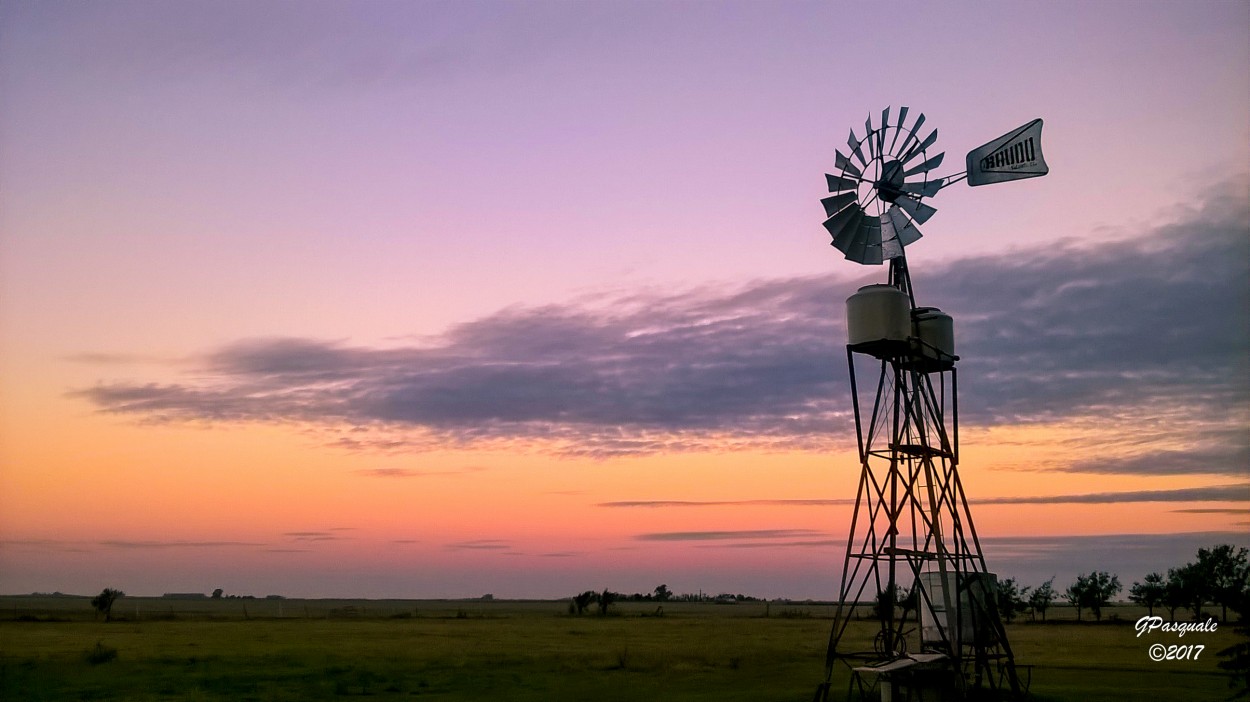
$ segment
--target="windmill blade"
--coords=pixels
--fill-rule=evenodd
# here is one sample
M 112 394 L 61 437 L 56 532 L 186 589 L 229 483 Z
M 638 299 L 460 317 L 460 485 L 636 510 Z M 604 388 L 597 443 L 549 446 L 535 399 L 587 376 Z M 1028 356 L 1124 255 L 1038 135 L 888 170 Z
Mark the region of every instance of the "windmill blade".
M 893 221 L 888 212 L 878 216 L 880 223 L 882 234 L 882 239 L 883 245 L 889 241 L 897 241 L 897 233 L 895 229 Z
M 899 244 L 904 247 L 913 243 L 922 237 L 922 233 L 914 225 L 909 223 L 908 227 L 899 232 Z
M 905 122 L 909 108 L 903 105 L 900 109 L 899 118 L 890 147 L 890 152 L 894 154 L 894 148 L 897 143 L 899 135 L 902 131 L 903 126 Z
M 905 195 L 898 198 L 894 203 L 903 210 L 918 224 L 923 224 L 936 212 L 935 208 L 912 199 L 910 195 Z
M 888 241 L 883 240 L 881 248 L 881 255 L 883 260 L 889 260 L 903 256 L 903 248 L 900 242 L 896 238 Z
M 835 150 L 835 167 L 853 175 L 854 177 L 858 177 L 862 176 L 862 171 L 851 162 L 849 158 L 845 156 L 839 151 Z
M 904 172 L 904 177 L 908 177 L 920 173 L 926 173 L 940 165 L 944 157 L 944 151 L 920 164 Z
M 847 225 L 833 240 L 832 245 L 840 251 L 845 254 L 849 251 L 852 243 L 860 230 L 860 225 L 867 215 L 862 210 L 858 210 L 853 216 Z
M 827 217 L 831 217 L 848 205 L 856 201 L 857 197 L 857 192 L 851 191 L 823 198 L 821 202 L 825 209 Z
M 884 242 L 875 244 L 869 243 L 866 247 L 860 261 L 861 264 L 870 265 L 879 265 L 883 263 L 884 259 Z
M 885 155 L 884 144 L 885 133 L 889 123 L 889 116 L 890 108 L 888 105 L 882 112 L 881 124 L 877 134 L 877 152 L 883 156 Z
M 869 246 L 876 248 L 878 260 L 881 242 L 881 230 L 879 221 L 875 218 L 864 217 L 861 220 L 846 252 L 846 259 L 865 264 L 869 259 Z
M 922 153 L 936 141 L 938 134 L 938 130 L 934 129 L 922 142 L 917 145 L 913 146 L 901 160 L 905 164 L 918 155 Z
M 868 227 L 865 221 L 866 217 L 861 217 L 856 220 L 854 228 L 845 232 L 845 236 L 840 247 L 836 239 L 834 245 L 845 254 L 845 258 L 849 260 L 856 260 L 853 256 L 859 251 L 866 247 L 868 232 Z
M 916 134 L 924 123 L 925 119 L 925 115 L 922 112 L 917 119 L 916 123 L 912 127 L 900 148 L 898 152 L 906 153 L 910 153 L 909 147 L 914 139 Z
M 914 194 L 921 197 L 932 197 L 943 187 L 944 183 L 943 179 L 939 178 L 925 182 L 904 183 L 900 188 L 903 192 Z
M 848 237 L 843 237 L 844 234 L 853 233 L 855 229 L 854 225 L 857 219 L 863 216 L 863 210 L 856 204 L 851 204 L 823 222 L 825 227 L 833 239 L 833 245 L 845 253 L 845 245 Z
M 866 167 L 867 164 L 860 148 L 860 142 L 855 136 L 852 128 L 849 135 L 847 144 L 862 166 Z
M 860 182 L 854 179 L 826 174 L 828 188 L 830 192 L 838 192 L 846 190 L 855 190 Z
M 898 238 L 893 219 L 888 212 L 879 216 L 882 235 L 881 252 L 883 260 L 889 260 L 903 255 L 903 246 Z
M 865 140 L 868 145 L 869 156 L 870 160 L 876 158 L 880 151 L 874 147 L 876 147 L 876 141 L 873 137 L 874 135 L 874 131 L 871 124 L 871 113 L 866 120 L 865 125 Z
M 883 261 L 901 257 L 903 254 L 902 246 L 895 240 L 888 243 L 883 241 L 881 249 Z
M 909 245 L 917 240 L 922 236 L 920 232 L 897 205 L 892 205 L 887 212 L 898 240 L 899 246 L 905 246 Z

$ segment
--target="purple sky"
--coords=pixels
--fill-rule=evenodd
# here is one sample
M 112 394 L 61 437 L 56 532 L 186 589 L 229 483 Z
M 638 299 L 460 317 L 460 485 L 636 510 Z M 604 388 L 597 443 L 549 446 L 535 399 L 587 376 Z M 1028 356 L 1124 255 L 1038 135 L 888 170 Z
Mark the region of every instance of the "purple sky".
M 539 454 L 596 461 L 607 455 L 707 452 L 729 440 L 808 453 L 838 450 L 851 438 L 828 433 L 846 398 L 839 351 L 842 301 L 859 283 L 885 274 L 841 260 L 821 226 L 824 179 L 848 130 L 889 105 L 924 112 L 948 158 L 939 175 L 961 170 L 964 153 L 1039 116 L 1050 176 L 1021 183 L 944 189 L 908 260 L 920 286 L 955 317 L 967 361 L 968 418 L 991 444 L 995 429 L 1097 417 L 1099 432 L 1144 426 L 1144 443 L 1096 466 L 1070 457 L 1105 444 L 1105 436 L 1072 438 L 1051 467 L 1071 494 L 1229 486 L 1243 497 L 1217 505 L 1244 520 L 1250 393 L 1245 380 L 1250 293 L 1245 277 L 1250 149 L 1250 5 L 1244 2 L 847 3 L 837 2 L 7 2 L 0 5 L 0 540 L 0 591 L 73 588 L 45 578 L 95 576 L 34 558 L 12 545 L 153 538 L 145 526 L 73 515 L 33 518 L 36 505 L 57 512 L 56 484 L 109 479 L 92 471 L 93 445 L 132 442 L 136 475 L 155 470 L 174 443 L 153 420 L 218 428 L 371 422 L 399 431 L 412 453 L 553 440 Z M 599 501 L 673 498 L 660 489 L 621 491 L 605 480 L 591 488 Z M 744 548 L 744 572 L 717 562 L 724 581 L 763 587 Z M 563 583 L 530 574 L 514 595 L 562 593 Z M 779 594 L 823 594 L 807 571 L 795 573 Z M 256 581 L 289 592 L 304 574 L 257 572 Z M 380 566 L 359 588 L 381 596 L 398 577 Z M 1171 560 L 1192 556 L 1193 539 L 1165 537 Z M 1144 516 L 1125 533 L 1185 531 L 1170 522 L 1151 531 Z M 1098 548 L 1062 546 L 1051 549 L 1063 560 Z M 711 356 L 735 374 L 700 373 Z M 547 362 L 545 373 L 495 373 Z M 451 574 L 432 590 L 476 580 Z M 1190 531 L 1228 534 L 1208 520 Z M 152 575 L 171 590 L 195 585 Z M 261 452 L 237 459 L 259 471 Z M 506 385 L 516 406 L 495 402 Z M 742 348 L 769 350 L 746 363 Z M 1129 409 L 1105 411 L 1113 396 Z M 609 377 L 626 391 L 604 393 Z

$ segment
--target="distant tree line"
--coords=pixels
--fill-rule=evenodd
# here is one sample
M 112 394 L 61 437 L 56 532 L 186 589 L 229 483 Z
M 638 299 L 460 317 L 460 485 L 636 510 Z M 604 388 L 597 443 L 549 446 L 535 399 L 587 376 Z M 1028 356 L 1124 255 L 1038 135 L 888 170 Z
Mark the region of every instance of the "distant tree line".
M 1224 544 L 1209 549 L 1199 548 L 1196 560 L 1179 567 L 1168 569 L 1166 576 L 1159 572 L 1149 573 L 1141 583 L 1134 583 L 1129 594 L 1130 600 L 1149 609 L 1152 616 L 1156 607 L 1166 608 L 1173 620 L 1177 609 L 1191 609 L 1195 619 L 1200 619 L 1204 605 L 1211 604 L 1221 607 L 1221 620 L 1227 621 L 1229 608 L 1237 611 L 1240 598 L 1244 598 L 1250 585 L 1250 557 L 1246 549 Z
M 1241 603 L 1250 591 L 1250 552 L 1246 548 L 1223 544 L 1208 548 L 1200 548 L 1194 561 L 1167 570 L 1167 574 L 1152 572 L 1129 588 L 1128 600 L 1146 608 L 1153 617 L 1156 608 L 1166 609 L 1171 619 L 1175 619 L 1177 610 L 1189 610 L 1196 621 L 1202 617 L 1204 607 L 1215 606 L 1220 607 L 1220 619 L 1227 622 L 1229 610 L 1245 615 Z M 1103 571 L 1093 571 L 1079 576 L 1060 595 L 1075 609 L 1079 621 L 1087 610 L 1097 622 L 1101 620 L 1102 609 L 1122 591 L 1123 587 L 1117 575 Z M 997 584 L 997 604 L 1002 617 L 1010 622 L 1019 614 L 1031 611 L 1033 619 L 1045 621 L 1046 611 L 1057 598 L 1052 578 L 1036 588 L 1022 586 L 1013 578 L 1006 578 Z
M 606 615 L 612 604 L 619 601 L 636 602 L 703 602 L 730 603 L 763 601 L 759 598 L 740 594 L 723 593 L 713 596 L 702 593 L 692 593 L 676 594 L 671 591 L 666 584 L 661 584 L 649 593 L 624 594 L 605 589 L 601 592 L 591 590 L 583 592 L 570 599 L 569 612 L 580 616 L 593 607 L 597 608 L 599 614 Z

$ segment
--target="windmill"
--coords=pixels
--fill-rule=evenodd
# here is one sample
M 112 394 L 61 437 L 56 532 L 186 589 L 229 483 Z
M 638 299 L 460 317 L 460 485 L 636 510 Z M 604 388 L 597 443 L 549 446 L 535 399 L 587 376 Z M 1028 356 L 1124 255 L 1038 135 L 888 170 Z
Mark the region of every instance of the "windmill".
M 997 607 L 994 574 L 988 570 L 959 474 L 957 372 L 952 318 L 934 307 L 917 307 L 904 249 L 921 238 L 920 228 L 937 211 L 928 201 L 945 187 L 964 180 L 975 186 L 1039 176 L 1049 172 L 1041 153 L 1039 118 L 968 153 L 965 172 L 946 177 L 933 176 L 945 153 L 931 154 L 939 132 L 926 130 L 923 113 L 908 124 L 909 109 L 902 106 L 893 122 L 887 107 L 875 128 L 870 114 L 861 137 L 851 130 L 845 153 L 835 150 L 835 174 L 825 175 L 830 195 L 822 199 L 832 243 L 847 259 L 867 266 L 889 262 L 887 282 L 863 287 L 847 300 L 848 362 L 860 465 L 856 502 L 850 526 L 835 617 L 828 645 L 825 680 L 817 689 L 817 702 L 827 701 L 834 670 L 840 662 L 850 669 L 849 692 L 863 699 L 878 693 L 882 701 L 920 693 L 922 699 L 1022 696 L 1028 684 L 1020 676 Z M 853 643 L 847 625 L 865 615 L 879 623 L 871 645 Z M 857 368 L 863 369 L 872 381 L 861 388 Z

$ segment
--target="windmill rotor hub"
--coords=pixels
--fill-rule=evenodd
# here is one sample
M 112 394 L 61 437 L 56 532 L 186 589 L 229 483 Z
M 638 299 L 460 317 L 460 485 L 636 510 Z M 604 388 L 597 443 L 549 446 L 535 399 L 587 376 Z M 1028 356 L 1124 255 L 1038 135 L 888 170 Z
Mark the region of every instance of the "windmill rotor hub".
M 874 184 L 880 199 L 887 203 L 894 203 L 903 193 L 902 187 L 905 183 L 904 170 L 901 162 L 896 159 L 888 162 L 883 165 L 880 178 Z

